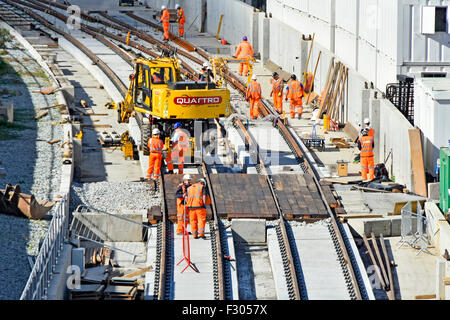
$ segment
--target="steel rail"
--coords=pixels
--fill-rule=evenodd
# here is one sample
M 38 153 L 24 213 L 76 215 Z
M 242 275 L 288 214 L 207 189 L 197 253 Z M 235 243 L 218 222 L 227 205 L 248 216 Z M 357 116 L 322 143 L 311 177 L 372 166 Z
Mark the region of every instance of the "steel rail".
M 213 213 L 214 229 L 214 234 L 216 246 L 217 264 L 218 282 L 219 291 L 218 298 L 220 300 L 225 300 L 225 293 L 226 289 L 225 287 L 223 254 L 221 242 L 221 238 L 219 224 L 219 218 L 217 212 L 216 202 L 207 166 L 203 160 L 202 165 L 203 176 L 205 177 L 207 184 L 206 184 L 208 189 L 211 200 L 211 208 Z

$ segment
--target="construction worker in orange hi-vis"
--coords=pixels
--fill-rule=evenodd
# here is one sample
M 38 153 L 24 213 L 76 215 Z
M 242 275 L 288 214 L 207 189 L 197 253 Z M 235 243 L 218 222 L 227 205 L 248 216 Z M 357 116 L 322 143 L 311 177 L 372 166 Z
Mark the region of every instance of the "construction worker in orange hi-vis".
M 290 104 L 290 115 L 292 119 L 295 118 L 296 113 L 299 119 L 300 119 L 302 115 L 303 111 L 303 103 L 302 98 L 304 95 L 304 90 L 302 84 L 297 80 L 295 75 L 293 73 L 291 76 L 291 81 L 290 81 L 288 86 L 287 87 L 287 91 L 285 101 L 287 101 L 289 97 L 291 99 Z
M 184 32 L 185 16 L 184 11 L 178 3 L 175 7 L 177 11 L 177 19 L 179 26 L 179 37 L 183 37 L 184 33 Z
M 150 153 L 149 158 L 149 166 L 147 172 L 146 179 L 149 180 L 151 179 L 153 182 L 153 188 L 156 189 L 157 182 L 160 176 L 161 165 L 163 153 L 164 144 L 160 138 L 160 130 L 156 127 L 152 132 L 152 137 L 148 141 L 148 145 Z
M 257 79 L 256 75 L 253 75 L 251 80 L 247 88 L 246 95 L 246 100 L 249 101 L 250 107 L 250 115 L 251 119 L 257 119 L 259 114 L 259 107 L 260 101 L 262 96 L 261 85 L 256 81 Z
M 374 161 L 374 141 L 373 137 L 369 135 L 369 129 L 363 129 L 362 133 L 362 137 L 358 141 L 358 147 L 360 151 L 361 171 L 362 179 L 367 181 L 367 174 L 369 171 L 369 181 L 374 180 L 374 172 L 375 168 Z
M 171 140 L 172 144 L 172 159 L 174 155 L 178 161 L 178 174 L 183 174 L 184 166 L 184 154 L 186 154 L 189 149 L 189 143 L 188 145 L 189 138 L 188 134 L 181 128 L 181 123 L 177 122 L 174 126 L 174 133 Z
M 201 238 L 206 239 L 205 235 L 206 215 L 206 205 L 210 204 L 211 202 L 206 185 L 206 181 L 204 179 L 200 179 L 199 181 L 191 186 L 187 190 L 187 206 L 189 210 L 189 220 L 191 227 L 191 231 L 193 235 L 194 239 Z
M 169 36 L 170 18 L 170 14 L 169 12 L 164 5 L 161 7 L 162 13 L 161 17 L 160 19 L 160 23 L 161 21 L 163 25 L 164 37 L 164 41 L 169 41 Z
M 274 71 L 273 76 L 272 80 L 271 78 L 272 90 L 270 94 L 271 98 L 273 95 L 273 101 L 276 111 L 281 114 L 283 111 L 283 106 L 282 102 L 283 96 L 283 79 L 279 77 L 278 73 Z
M 183 230 L 183 225 L 185 229 L 189 221 L 189 210 L 186 206 L 187 200 L 187 190 L 192 184 L 192 180 L 191 176 L 187 174 L 183 176 L 183 182 L 178 185 L 176 190 L 177 208 L 177 225 L 176 234 L 178 235 L 182 234 Z
M 252 59 L 254 53 L 252 45 L 247 41 L 247 37 L 245 35 L 242 42 L 237 46 L 236 53 L 235 55 L 237 59 Z M 248 74 L 248 62 L 244 63 L 240 63 L 239 66 L 239 75 L 242 75 L 247 76 Z

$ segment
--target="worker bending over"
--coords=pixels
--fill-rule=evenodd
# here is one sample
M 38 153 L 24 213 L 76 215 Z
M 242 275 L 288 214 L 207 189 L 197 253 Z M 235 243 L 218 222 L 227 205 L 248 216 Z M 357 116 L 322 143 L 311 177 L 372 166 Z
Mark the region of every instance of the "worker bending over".
M 246 100 L 249 101 L 250 107 L 250 115 L 251 119 L 257 119 L 259 114 L 259 107 L 260 101 L 262 96 L 261 85 L 256 81 L 257 79 L 256 75 L 253 75 L 251 80 L 247 88 L 246 95 Z
M 271 98 L 273 95 L 273 101 L 275 108 L 276 111 L 281 114 L 283 111 L 283 106 L 282 102 L 283 96 L 283 82 L 282 78 L 280 78 L 277 72 L 274 72 L 271 81 L 272 86 L 272 90 L 270 94 Z
M 177 122 L 174 126 L 174 132 L 173 136 L 171 140 L 172 144 L 172 149 L 171 158 L 176 157 L 178 161 L 178 174 L 183 174 L 184 166 L 184 154 L 188 152 L 189 146 L 188 142 L 189 140 L 188 134 L 181 128 L 181 123 Z
M 152 137 L 148 141 L 148 147 L 150 151 L 149 160 L 149 166 L 147 172 L 146 179 L 149 180 L 151 179 L 153 182 L 153 187 L 156 191 L 157 182 L 160 176 L 161 165 L 163 153 L 163 149 L 164 145 L 160 137 L 160 130 L 156 127 L 152 132 Z
M 179 37 L 183 37 L 184 33 L 185 16 L 184 11 L 178 3 L 175 7 L 177 11 L 177 21 L 179 25 Z
M 191 231 L 193 235 L 194 239 L 201 238 L 206 239 L 205 235 L 206 215 L 206 205 L 210 204 L 211 202 L 206 186 L 206 182 L 204 179 L 200 179 L 199 181 L 191 186 L 187 190 L 187 206 L 189 210 L 189 220 L 191 227 Z
M 247 37 L 245 35 L 242 42 L 237 46 L 236 53 L 235 55 L 237 59 L 247 59 L 250 61 L 253 57 L 254 52 L 253 49 L 252 45 L 247 41 Z M 240 63 L 239 66 L 239 75 L 241 75 L 248 76 L 248 72 L 249 62 L 245 62 L 247 63 Z
M 302 97 L 304 96 L 304 92 L 302 84 L 297 80 L 295 75 L 293 73 L 291 76 L 291 80 L 287 88 L 287 91 L 285 101 L 287 101 L 289 97 L 290 99 L 290 115 L 292 119 L 297 115 L 299 119 L 301 118 L 303 111 L 303 104 Z
M 214 76 L 211 69 L 210 65 L 206 62 L 204 64 L 203 62 L 202 68 L 199 72 L 199 80 L 201 81 L 210 82 L 214 82 Z
M 369 129 L 363 129 L 362 134 L 362 138 L 358 140 L 358 149 L 360 150 L 361 172 L 363 181 L 367 180 L 367 173 L 369 170 L 369 181 L 374 180 L 374 172 L 375 168 L 374 161 L 374 151 L 373 153 L 374 145 L 374 141 L 373 137 L 369 135 Z
M 192 184 L 192 179 L 190 175 L 183 175 L 183 182 L 178 185 L 176 190 L 177 208 L 177 225 L 176 234 L 179 235 L 183 233 L 183 227 L 186 228 L 189 221 L 189 210 L 186 206 L 187 200 L 187 190 Z
M 160 19 L 160 23 L 161 21 L 163 25 L 164 37 L 164 41 L 169 41 L 169 36 L 170 18 L 170 14 L 169 12 L 164 5 L 161 7 L 162 13 L 161 17 Z

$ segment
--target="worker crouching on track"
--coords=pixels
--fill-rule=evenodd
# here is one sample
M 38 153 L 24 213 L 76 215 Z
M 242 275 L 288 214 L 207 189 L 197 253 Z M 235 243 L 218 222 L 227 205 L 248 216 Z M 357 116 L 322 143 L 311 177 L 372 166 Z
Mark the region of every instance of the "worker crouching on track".
M 253 58 L 254 51 L 252 45 L 247 41 L 247 37 L 245 35 L 242 42 L 237 46 L 236 53 L 235 55 L 237 59 L 247 59 L 249 60 Z M 239 66 L 239 71 L 238 69 L 239 75 L 249 76 L 248 75 L 248 70 L 249 66 L 248 62 L 246 63 L 240 63 Z
M 156 128 L 152 132 L 152 138 L 150 138 L 148 142 L 148 146 L 150 151 L 149 160 L 149 167 L 148 167 L 146 179 L 149 180 L 151 179 L 153 182 L 153 187 L 156 191 L 157 182 L 160 176 L 161 165 L 163 153 L 163 149 L 164 145 L 160 137 L 160 130 Z
M 164 5 L 161 8 L 162 12 L 161 19 L 160 17 L 160 22 L 162 22 L 163 26 L 164 37 L 164 41 L 169 41 L 169 36 L 170 18 L 170 14 L 169 12 Z
M 290 104 L 290 115 L 292 119 L 297 115 L 299 119 L 301 118 L 303 111 L 303 103 L 302 98 L 304 95 L 304 90 L 302 84 L 297 80 L 295 74 L 291 75 L 291 80 L 287 88 L 287 91 L 285 101 L 287 101 L 289 97 L 291 99 Z
M 249 102 L 250 110 L 250 115 L 251 119 L 257 119 L 259 115 L 259 107 L 260 101 L 262 96 L 261 85 L 256 81 L 257 79 L 256 75 L 252 75 L 252 79 L 247 88 L 246 96 L 246 100 Z
M 191 227 L 191 231 L 193 235 L 194 239 L 201 238 L 206 239 L 205 235 L 206 215 L 206 205 L 210 204 L 211 202 L 206 186 L 206 182 L 204 179 L 200 179 L 199 181 L 191 186 L 187 190 L 187 207 L 189 210 L 189 220 Z
M 177 11 L 177 21 L 179 25 L 179 37 L 183 37 L 184 33 L 185 16 L 184 11 L 178 3 L 175 7 Z
M 183 182 L 178 185 L 176 190 L 177 208 L 177 225 L 176 234 L 178 235 L 182 234 L 183 230 L 183 225 L 185 229 L 189 221 L 189 210 L 186 206 L 187 200 L 187 190 L 192 184 L 192 180 L 190 175 L 184 175 Z
M 280 78 L 277 72 L 273 72 L 273 78 L 271 79 L 272 89 L 271 93 L 270 94 L 271 98 L 273 95 L 273 101 L 275 108 L 276 111 L 281 114 L 283 111 L 283 101 L 282 103 L 283 95 L 283 82 L 282 78 Z
M 362 179 L 367 181 L 367 174 L 369 171 L 369 179 L 370 181 L 374 179 L 374 172 L 375 168 L 374 161 L 374 151 L 373 153 L 374 145 L 374 141 L 373 137 L 369 135 L 369 129 L 363 129 L 362 134 L 362 138 L 358 140 L 358 147 L 360 151 L 361 171 Z

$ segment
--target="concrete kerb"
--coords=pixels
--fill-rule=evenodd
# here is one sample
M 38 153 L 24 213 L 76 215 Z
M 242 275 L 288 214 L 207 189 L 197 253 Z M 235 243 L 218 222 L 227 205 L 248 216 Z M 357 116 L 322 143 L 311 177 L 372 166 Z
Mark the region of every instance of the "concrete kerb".
M 65 286 L 67 275 L 65 271 L 71 262 L 71 245 L 64 245 L 64 246 L 60 253 L 59 262 L 56 267 L 49 285 L 48 298 L 49 300 L 58 299 L 63 299 L 66 293 Z M 5 29 L 18 40 L 21 44 L 46 73 L 50 77 L 53 86 L 60 87 L 60 83 L 46 61 L 38 51 L 16 30 L 4 22 L 0 22 L 0 26 Z M 67 203 L 66 213 L 68 210 L 68 204 L 70 200 L 70 191 L 73 175 L 73 153 L 70 158 L 66 159 L 68 162 L 62 164 L 61 173 L 61 178 L 59 192 L 61 196 L 66 195 Z M 73 135 L 70 115 L 68 109 L 67 101 L 62 90 L 56 92 L 56 96 L 58 103 L 67 106 L 65 111 L 61 118 L 69 123 L 63 124 L 64 140 L 64 144 L 73 145 Z M 68 82 L 63 77 L 61 82 Z

